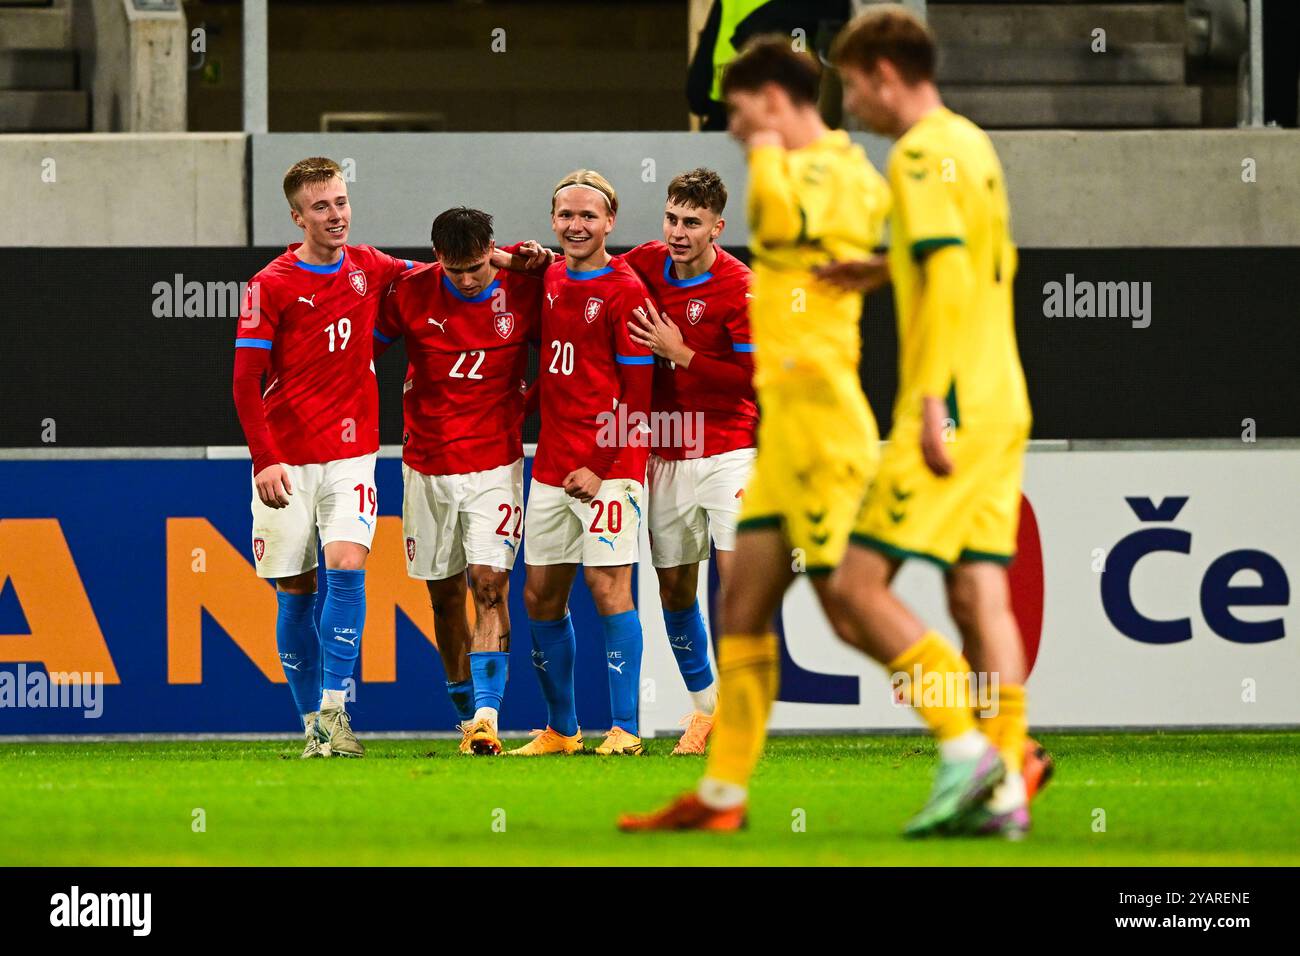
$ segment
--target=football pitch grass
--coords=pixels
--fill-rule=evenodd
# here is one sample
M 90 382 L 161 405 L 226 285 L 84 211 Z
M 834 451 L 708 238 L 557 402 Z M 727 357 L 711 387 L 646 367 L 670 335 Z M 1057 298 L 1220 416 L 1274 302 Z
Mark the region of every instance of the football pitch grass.
M 814 736 L 773 738 L 754 782 L 749 829 L 743 833 L 623 835 L 613 828 L 619 810 L 649 810 L 694 783 L 705 766 L 700 758 L 668 758 L 673 740 L 649 741 L 650 754 L 640 758 L 476 758 L 459 756 L 454 740 L 370 740 L 367 758 L 300 761 L 297 741 L 0 744 L 0 865 L 914 865 L 1300 865 L 1300 732 L 1201 733 L 1043 734 L 1057 764 L 1057 776 L 1034 806 L 1035 832 L 1022 844 L 976 839 L 904 841 L 898 831 L 927 795 L 935 760 L 933 746 L 920 736 Z

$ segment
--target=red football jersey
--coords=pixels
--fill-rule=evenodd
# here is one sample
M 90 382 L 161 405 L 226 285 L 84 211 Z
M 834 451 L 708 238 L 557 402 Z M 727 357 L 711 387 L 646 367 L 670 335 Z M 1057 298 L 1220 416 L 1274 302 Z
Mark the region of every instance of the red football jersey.
M 385 344 L 405 335 L 409 364 L 403 403 L 405 427 L 403 461 L 413 469 L 429 475 L 460 474 L 487 470 L 514 462 L 523 456 L 522 433 L 529 340 L 535 341 L 542 296 L 542 276 L 501 270 L 483 291 L 471 299 L 461 295 L 436 262 L 419 266 L 397 278 L 384 298 L 374 335 Z
M 560 487 L 569 472 L 587 466 L 603 478 L 629 478 L 644 483 L 649 448 L 624 434 L 617 421 L 639 410 L 643 416 L 649 409 L 628 408 L 626 415 L 618 415 L 618 404 L 628 402 L 620 369 L 653 365 L 653 354 L 631 340 L 627 326 L 634 308 L 643 307 L 647 289 L 622 257 L 614 256 L 605 268 L 583 272 L 569 271 L 562 256 L 544 274 L 545 301 L 541 315 L 539 392 L 541 421 L 539 441 L 532 474 L 540 482 Z M 619 450 L 615 453 L 600 437 L 614 431 Z M 604 412 L 616 413 L 613 429 L 599 417 Z M 609 464 L 593 468 L 593 463 L 611 459 Z M 639 440 L 648 440 L 648 430 Z
M 252 278 L 241 311 L 235 347 L 269 349 L 270 359 L 262 400 L 267 424 L 281 462 L 289 464 L 317 464 L 369 454 L 378 450 L 377 386 L 372 359 L 372 335 L 380 298 L 393 279 L 412 264 L 367 246 L 345 246 L 338 264 L 319 266 L 302 262 L 293 252 L 302 244 L 295 243 Z
M 719 247 L 710 271 L 690 279 L 677 279 L 666 243 L 652 240 L 626 253 L 626 261 L 644 280 L 659 311 L 673 321 L 682 332 L 685 344 L 697 354 L 690 368 L 679 368 L 660 358 L 654 372 L 653 411 L 703 415 L 703 452 L 682 446 L 654 446 L 655 455 L 677 461 L 689 456 L 711 456 L 755 445 L 758 411 L 752 381 L 752 350 L 748 317 L 748 296 L 751 274 L 746 264 Z M 731 364 L 743 364 L 749 373 L 734 384 L 721 383 L 704 368 L 695 368 L 700 355 Z

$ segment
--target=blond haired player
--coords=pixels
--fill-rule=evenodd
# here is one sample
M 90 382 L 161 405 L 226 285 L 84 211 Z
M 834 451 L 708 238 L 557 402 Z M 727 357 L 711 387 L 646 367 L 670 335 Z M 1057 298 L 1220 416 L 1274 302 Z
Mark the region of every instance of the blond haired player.
M 940 643 L 890 591 L 890 582 L 904 559 L 917 556 L 945 568 L 950 610 L 978 667 L 997 675 L 995 705 L 981 724 L 1000 751 L 1007 777 L 989 798 L 953 815 L 938 801 L 908 827 L 916 836 L 939 829 L 1020 837 L 1030 828 L 1026 789 L 1021 772 L 1026 740 L 1025 663 L 1017 624 L 1011 610 L 1006 567 L 1015 553 L 1023 457 L 1032 419 L 1014 333 L 1012 287 L 1017 261 L 1001 164 L 985 132 L 944 107 L 934 84 L 935 45 L 924 25 L 907 11 L 892 7 L 869 12 L 847 25 L 831 52 L 844 78 L 847 106 L 875 131 L 896 139 L 887 170 L 894 198 L 889 259 L 899 325 L 900 383 L 891 438 L 839 575 L 843 599 L 853 608 L 852 620 L 865 622 L 884 639 L 938 648 Z M 851 266 L 825 273 L 853 285 Z
M 644 422 L 650 408 L 654 355 L 629 337 L 632 312 L 644 304 L 647 289 L 626 262 L 606 251 L 606 241 L 615 224 L 619 201 L 611 184 L 596 171 L 578 169 L 560 181 L 552 193 L 552 228 L 565 254 L 544 273 L 540 332 L 542 354 L 538 384 L 541 427 L 528 498 L 524 544 L 527 569 L 524 597 L 533 645 L 533 663 L 548 709 L 548 726 L 528 744 L 508 753 L 515 756 L 568 755 L 585 749 L 576 714 L 573 673 L 576 639 L 567 603 L 579 563 L 600 617 L 613 725 L 595 752 L 603 756 L 644 754 L 639 732 L 639 703 L 642 633 L 632 594 L 632 568 L 637 560 L 648 447 L 648 429 L 631 429 L 624 435 L 609 422 Z
M 359 654 L 365 619 L 365 568 L 377 516 L 375 461 L 378 449 L 377 388 L 372 359 L 372 334 L 382 291 L 412 264 L 366 245 L 348 245 L 352 209 L 340 165 L 325 157 L 310 157 L 292 165 L 282 183 L 292 219 L 304 235 L 253 277 L 243 304 L 235 344 L 233 400 L 252 455 L 252 544 L 257 576 L 276 581 L 278 609 L 276 631 L 279 656 L 305 728 L 304 758 L 365 755 L 344 706 Z M 315 617 L 318 547 L 323 548 L 327 588 L 318 633 Z

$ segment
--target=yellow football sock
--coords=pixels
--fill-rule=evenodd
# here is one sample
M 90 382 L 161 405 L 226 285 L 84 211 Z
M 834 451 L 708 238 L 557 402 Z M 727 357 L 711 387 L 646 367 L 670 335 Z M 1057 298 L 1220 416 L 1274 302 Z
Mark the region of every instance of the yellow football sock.
M 1022 685 L 1002 684 L 997 688 L 996 701 L 996 713 L 982 718 L 981 727 L 999 752 L 1009 773 L 1021 773 L 1023 766 L 1024 745 L 1027 735 L 1027 714 L 1025 689 Z
M 917 709 L 938 741 L 951 740 L 975 729 L 974 717 L 970 707 L 969 677 L 970 667 L 964 658 L 936 632 L 929 631 L 915 644 L 887 665 L 892 674 L 906 674 L 905 700 Z
M 764 745 L 771 706 L 776 694 L 779 676 L 778 648 L 776 634 L 725 634 L 718 643 L 718 702 L 709 750 L 706 776 L 714 780 L 747 787 Z

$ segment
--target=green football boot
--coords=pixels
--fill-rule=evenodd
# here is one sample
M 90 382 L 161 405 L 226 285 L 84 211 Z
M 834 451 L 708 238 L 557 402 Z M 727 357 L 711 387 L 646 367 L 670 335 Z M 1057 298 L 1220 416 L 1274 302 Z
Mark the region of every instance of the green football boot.
M 344 708 L 327 708 L 320 711 L 318 721 L 318 733 L 325 739 L 323 746 L 327 753 L 334 756 L 351 757 L 363 757 L 366 749 L 357 739 L 350 726 L 350 719 Z
M 928 802 L 904 828 L 903 835 L 907 837 L 922 837 L 948 830 L 969 811 L 987 799 L 994 788 L 1005 776 L 1005 767 L 997 750 L 989 744 L 981 755 L 970 760 L 941 762 L 936 780 Z
M 319 712 L 312 712 L 304 717 L 305 736 L 306 742 L 305 747 L 301 755 L 301 759 L 326 758 L 330 755 L 324 744 L 324 740 L 320 735 L 318 724 Z

